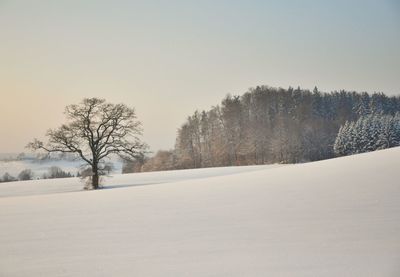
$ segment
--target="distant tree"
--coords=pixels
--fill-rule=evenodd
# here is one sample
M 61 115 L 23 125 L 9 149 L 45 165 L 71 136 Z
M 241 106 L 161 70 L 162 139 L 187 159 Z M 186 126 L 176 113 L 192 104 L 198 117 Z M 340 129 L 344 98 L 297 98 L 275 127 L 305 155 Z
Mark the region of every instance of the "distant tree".
M 133 160 L 123 160 L 123 164 L 122 171 L 123 174 L 139 172 L 143 171 L 142 170 L 143 165 L 145 164 L 148 158 L 144 156 L 139 159 Z
M 104 175 L 108 175 L 115 169 L 113 164 L 110 162 L 106 162 L 101 168 L 101 170 Z
M 179 156 L 179 168 L 194 168 L 199 167 L 197 163 L 197 158 L 194 139 L 193 138 L 193 129 L 190 125 L 193 122 L 188 123 L 184 123 L 178 131 L 178 135 L 176 140 L 176 144 L 175 148 Z
M 3 175 L 2 182 L 8 182 L 17 181 L 17 179 L 11 175 L 7 172 Z
M 73 177 L 73 176 L 74 175 L 69 172 L 63 171 L 60 167 L 54 166 L 53 166 L 48 169 L 48 173 L 43 176 L 46 179 L 62 178 L 66 178 Z
M 400 115 L 398 113 L 393 116 L 392 115 L 372 114 L 367 114 L 352 122 L 347 122 L 341 126 L 337 135 L 334 146 L 334 151 L 337 156 L 341 156 L 372 151 L 379 149 L 383 149 L 396 146 L 400 146 Z
M 68 153 L 76 153 L 82 160 L 86 162 L 91 169 L 90 179 L 92 188 L 99 189 L 99 174 L 105 164 L 105 159 L 111 155 L 117 155 L 124 159 L 136 159 L 142 157 L 147 147 L 138 137 L 142 135 L 141 123 L 136 118 L 134 109 L 128 107 L 124 104 L 117 104 L 107 103 L 104 99 L 92 98 L 84 99 L 81 103 L 67 106 L 65 112 L 68 122 L 57 129 L 47 131 L 48 143 L 46 144 L 36 139 L 27 145 L 28 148 L 35 150 L 43 150 L 49 153 L 55 152 Z
M 147 172 L 148 171 L 160 171 L 171 170 L 176 168 L 176 160 L 175 155 L 173 151 L 163 151 L 161 150 L 156 153 L 156 155 L 147 160 L 144 164 L 142 170 L 143 171 Z
M 390 116 L 386 116 L 382 119 L 381 128 L 377 144 L 378 149 L 383 149 L 392 147 L 400 145 L 400 113 L 396 113 L 396 115 L 392 117 Z
M 334 151 L 337 156 L 343 156 L 348 154 L 349 138 L 348 131 L 349 133 L 349 123 L 347 120 L 344 125 L 340 126 L 334 145 Z
M 243 148 L 244 132 L 243 110 L 243 106 L 240 100 L 240 96 L 233 96 L 229 95 L 223 99 L 221 106 L 221 120 L 223 127 L 224 132 L 228 143 L 228 151 L 229 155 L 230 165 L 240 165 L 240 160 Z
M 17 155 L 17 160 L 24 160 L 26 157 L 25 153 L 22 152 Z
M 18 179 L 22 181 L 27 180 L 32 180 L 33 178 L 33 174 L 32 170 L 28 169 L 25 169 L 21 171 L 18 176 Z

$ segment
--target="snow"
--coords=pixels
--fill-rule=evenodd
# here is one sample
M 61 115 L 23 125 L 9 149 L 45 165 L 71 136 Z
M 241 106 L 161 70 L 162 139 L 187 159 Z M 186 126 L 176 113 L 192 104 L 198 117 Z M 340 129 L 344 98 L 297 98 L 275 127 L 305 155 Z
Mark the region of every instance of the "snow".
M 0 185 L 0 246 L 0 276 L 381 276 L 400 276 L 400 173 L 399 169 L 400 147 L 387 150 L 318 162 L 297 165 L 237 167 L 118 175 L 106 180 L 105 189 L 96 191 L 81 191 L 81 183 L 75 179 L 28 181 Z
M 108 177 L 102 177 L 104 181 L 104 189 L 119 188 L 147 185 L 152 185 L 165 183 L 218 176 L 222 176 L 244 172 L 248 172 L 282 166 L 276 164 L 274 165 L 253 166 L 233 167 L 210 168 L 157 172 L 153 172 L 130 174 L 124 174 L 112 175 Z M 75 192 L 84 190 L 84 182 L 79 178 L 66 178 L 62 179 L 33 180 L 29 181 L 17 182 L 0 183 L 0 198 L 3 197 L 31 195 L 46 194 L 66 192 Z

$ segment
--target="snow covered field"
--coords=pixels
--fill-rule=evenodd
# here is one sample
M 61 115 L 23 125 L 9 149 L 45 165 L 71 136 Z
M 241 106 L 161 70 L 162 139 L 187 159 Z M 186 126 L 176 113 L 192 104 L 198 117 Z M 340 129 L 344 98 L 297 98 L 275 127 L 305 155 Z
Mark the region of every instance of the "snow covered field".
M 306 164 L 282 166 L 255 166 L 117 175 L 106 180 L 105 189 L 96 191 L 81 191 L 82 184 L 76 179 L 30 181 L 0 184 L 0 276 L 257 276 L 400 276 L 400 147 L 376 152 Z

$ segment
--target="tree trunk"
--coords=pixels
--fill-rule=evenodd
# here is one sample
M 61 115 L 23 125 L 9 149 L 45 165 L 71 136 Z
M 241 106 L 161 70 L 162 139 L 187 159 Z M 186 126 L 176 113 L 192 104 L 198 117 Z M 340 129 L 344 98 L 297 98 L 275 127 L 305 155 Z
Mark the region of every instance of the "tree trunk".
M 92 168 L 92 188 L 94 189 L 98 189 L 99 187 L 99 179 L 98 168 L 95 164 Z

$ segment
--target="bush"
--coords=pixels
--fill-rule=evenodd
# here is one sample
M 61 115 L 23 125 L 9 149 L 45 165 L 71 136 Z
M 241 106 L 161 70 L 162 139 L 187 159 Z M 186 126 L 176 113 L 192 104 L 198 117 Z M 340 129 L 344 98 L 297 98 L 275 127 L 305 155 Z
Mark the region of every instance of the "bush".
M 18 180 L 7 172 L 3 175 L 3 177 L 4 178 L 0 179 L 0 182 L 11 182 L 16 181 Z
M 48 174 L 46 174 L 45 173 L 44 178 L 52 179 L 59 178 L 65 178 L 74 177 L 74 175 L 69 172 L 64 171 L 60 168 L 56 166 L 53 166 L 48 169 Z
M 33 178 L 33 174 L 32 170 L 28 169 L 25 169 L 21 171 L 18 176 L 18 179 L 22 181 L 27 180 L 32 180 Z

